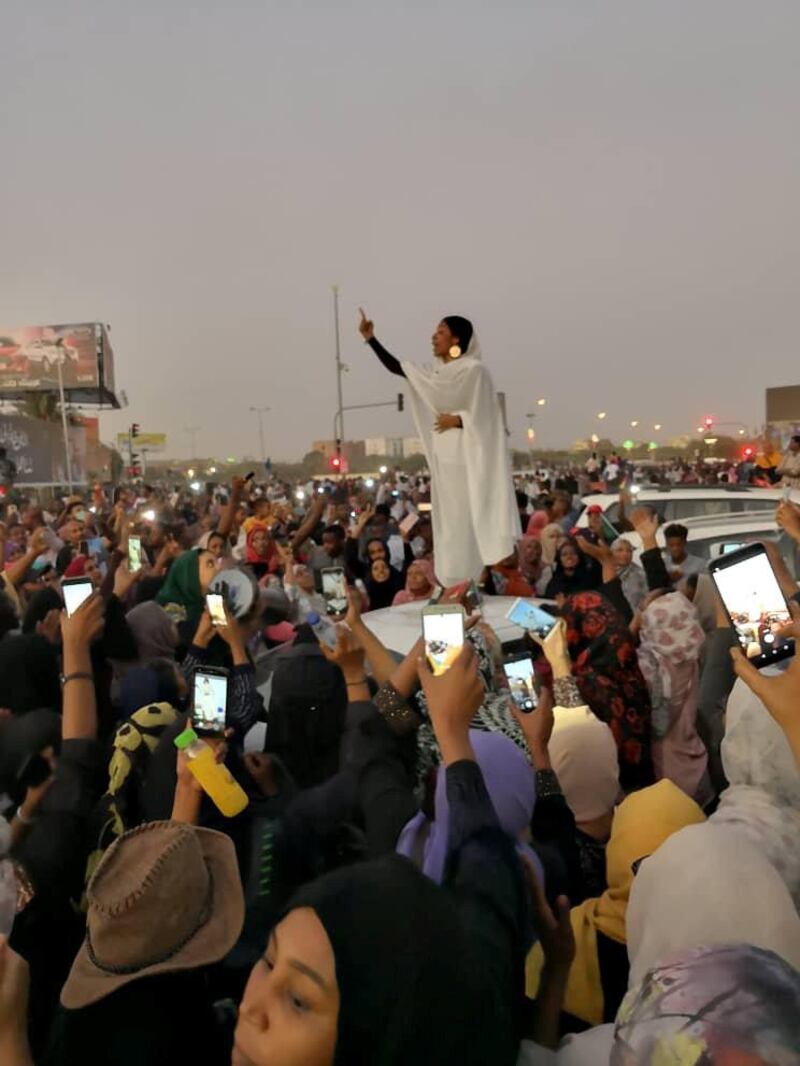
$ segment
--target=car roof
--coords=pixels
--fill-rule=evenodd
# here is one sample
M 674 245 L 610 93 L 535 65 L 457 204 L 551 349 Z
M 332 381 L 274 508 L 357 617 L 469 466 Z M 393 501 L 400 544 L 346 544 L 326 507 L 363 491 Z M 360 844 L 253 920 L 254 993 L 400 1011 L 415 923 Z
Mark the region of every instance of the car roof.
M 664 529 L 673 524 L 683 525 L 688 530 L 688 542 L 700 540 L 723 539 L 745 535 L 772 533 L 779 534 L 780 531 L 776 524 L 774 510 L 759 512 L 753 512 L 742 514 L 706 516 L 683 520 L 678 523 L 667 522 L 661 525 L 657 532 L 657 540 L 660 547 L 665 546 Z M 638 534 L 634 532 L 621 533 L 622 538 L 627 540 L 636 548 L 641 548 L 641 541 Z
M 734 496 L 745 496 L 750 497 L 756 494 L 762 494 L 765 499 L 779 499 L 782 494 L 782 488 L 767 489 L 754 486 L 697 486 L 687 486 L 641 487 L 638 492 L 633 494 L 632 502 L 650 502 L 665 497 L 690 499 L 701 495 L 706 498 L 719 499 Z M 586 506 L 593 504 L 609 505 L 617 500 L 619 492 L 591 494 L 581 498 Z

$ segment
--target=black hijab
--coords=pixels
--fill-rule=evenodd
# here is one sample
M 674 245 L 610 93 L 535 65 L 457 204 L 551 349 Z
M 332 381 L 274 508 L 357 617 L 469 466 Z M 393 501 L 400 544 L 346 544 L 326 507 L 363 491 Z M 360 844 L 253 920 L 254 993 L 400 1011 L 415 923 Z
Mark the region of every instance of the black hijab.
M 426 878 L 408 859 L 393 855 L 330 873 L 298 891 L 288 909 L 311 907 L 317 914 L 333 947 L 340 1001 L 334 1066 L 441 1066 L 455 1062 L 462 1066 L 505 1066 L 516 1061 L 519 1036 L 515 1033 L 513 996 L 495 984 L 494 975 L 483 967 L 479 939 L 470 935 L 455 894 Z
M 282 761 L 300 788 L 307 788 L 321 783 L 336 773 L 339 767 L 339 751 L 344 728 L 348 701 L 344 678 L 339 667 L 326 660 L 317 644 L 300 643 L 279 653 L 272 678 L 265 751 L 275 755 Z

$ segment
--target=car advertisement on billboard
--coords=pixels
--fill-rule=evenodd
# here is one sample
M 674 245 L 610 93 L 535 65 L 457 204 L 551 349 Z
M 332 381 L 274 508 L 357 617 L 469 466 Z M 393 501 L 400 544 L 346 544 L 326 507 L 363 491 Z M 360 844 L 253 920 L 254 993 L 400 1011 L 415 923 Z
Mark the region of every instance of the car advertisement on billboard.
M 6 328 L 0 327 L 0 395 L 7 392 L 59 390 L 61 377 L 64 389 L 70 391 L 97 388 L 100 384 L 96 325 L 92 323 L 79 324 Z

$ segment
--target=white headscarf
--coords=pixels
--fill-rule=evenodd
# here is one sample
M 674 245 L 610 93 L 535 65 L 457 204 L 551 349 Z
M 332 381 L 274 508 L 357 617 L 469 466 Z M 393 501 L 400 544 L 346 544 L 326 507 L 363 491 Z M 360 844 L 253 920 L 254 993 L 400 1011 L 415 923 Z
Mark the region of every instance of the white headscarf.
M 721 745 L 722 764 L 729 786 L 722 794 L 718 808 L 711 819 L 715 824 L 734 827 L 762 852 L 782 877 L 797 905 L 800 909 L 800 778 L 792 751 L 782 730 L 757 697 L 742 680 L 737 680 L 727 703 L 725 735 Z M 771 668 L 767 673 L 779 673 L 781 668 Z
M 784 882 L 759 849 L 734 827 L 715 825 L 711 822 L 689 826 L 670 836 L 639 868 L 632 887 L 626 915 L 626 930 L 630 970 L 629 987 L 639 983 L 648 971 L 676 953 L 696 947 L 742 942 L 774 952 L 796 968 L 800 968 L 800 920 Z

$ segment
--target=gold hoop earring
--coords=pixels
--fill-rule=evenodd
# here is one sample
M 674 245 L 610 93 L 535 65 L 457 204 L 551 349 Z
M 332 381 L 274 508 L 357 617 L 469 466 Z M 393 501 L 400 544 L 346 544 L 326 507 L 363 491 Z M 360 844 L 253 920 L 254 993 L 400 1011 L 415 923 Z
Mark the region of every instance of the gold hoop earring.
M 452 359 L 457 359 L 462 355 L 462 351 L 459 345 L 454 345 L 449 349 L 449 354 Z

